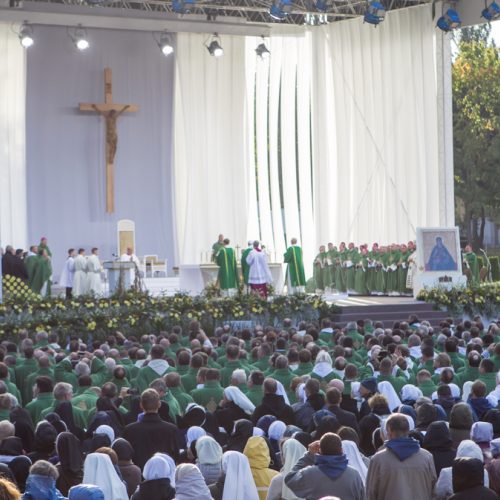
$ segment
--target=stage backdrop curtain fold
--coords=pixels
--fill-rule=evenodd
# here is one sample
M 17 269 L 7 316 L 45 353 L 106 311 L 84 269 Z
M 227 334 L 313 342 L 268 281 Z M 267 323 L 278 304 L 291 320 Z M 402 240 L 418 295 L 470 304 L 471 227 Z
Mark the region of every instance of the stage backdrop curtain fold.
M 4 247 L 10 244 L 17 248 L 26 248 L 27 240 L 26 181 L 25 142 L 25 125 L 26 63 L 25 52 L 19 41 L 18 37 L 10 23 L 0 23 L 0 162 L 0 246 Z
M 316 238 L 318 242 L 350 240 L 359 243 L 377 241 L 385 244 L 415 239 L 415 227 L 439 225 L 440 202 L 439 195 L 437 123 L 437 94 L 434 43 L 434 29 L 429 5 L 390 12 L 382 25 L 374 29 L 364 24 L 361 18 L 332 24 L 311 31 L 314 56 L 312 62 L 313 169 L 314 173 Z
M 220 58 L 211 57 L 203 46 L 207 39 L 207 35 L 181 33 L 177 36 L 174 134 L 175 160 L 175 202 L 180 264 L 196 264 L 207 259 L 207 254 L 220 232 L 229 237 L 233 245 L 246 245 L 249 216 L 249 195 L 254 176 L 248 171 L 245 56 L 245 37 L 222 36 L 220 41 L 224 49 L 224 56 Z

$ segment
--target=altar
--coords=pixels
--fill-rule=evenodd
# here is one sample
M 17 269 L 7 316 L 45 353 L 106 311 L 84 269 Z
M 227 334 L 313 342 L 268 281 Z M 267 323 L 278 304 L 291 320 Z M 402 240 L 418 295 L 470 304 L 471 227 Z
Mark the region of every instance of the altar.
M 191 295 L 197 295 L 201 293 L 208 284 L 216 282 L 219 268 L 215 263 L 204 263 L 206 264 L 185 265 L 181 265 L 179 269 L 179 274 L 180 282 L 179 287 L 182 292 L 187 292 Z M 269 263 L 269 267 L 273 278 L 273 285 L 276 294 L 282 294 L 284 287 L 284 281 L 283 264 L 274 262 L 276 263 Z M 241 278 L 241 268 L 238 263 L 238 269 Z

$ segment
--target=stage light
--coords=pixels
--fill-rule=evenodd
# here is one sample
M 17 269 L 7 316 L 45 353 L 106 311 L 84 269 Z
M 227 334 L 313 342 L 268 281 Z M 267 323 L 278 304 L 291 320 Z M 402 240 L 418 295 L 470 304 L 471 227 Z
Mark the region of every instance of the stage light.
M 173 53 L 174 49 L 172 44 L 170 35 L 165 31 L 160 34 L 160 38 L 157 42 L 160 49 L 165 56 L 167 56 Z
M 451 8 L 447 8 L 449 9 L 438 19 L 437 23 L 437 27 L 443 31 L 448 32 L 461 26 L 461 20 L 459 15 L 457 11 Z
M 488 21 L 493 21 L 499 19 L 500 19 L 500 6 L 495 2 L 497 1 L 493 1 L 491 4 L 482 11 L 482 17 L 486 19 Z
M 190 13 L 193 9 L 196 3 L 196 0 L 173 0 L 172 3 L 172 9 L 175 13 L 182 14 Z
M 211 55 L 215 57 L 221 57 L 224 53 L 222 46 L 220 45 L 220 41 L 217 33 L 214 33 L 212 40 L 209 45 L 205 45 L 210 54 Z
M 74 44 L 78 50 L 83 51 L 89 48 L 90 45 L 88 39 L 86 30 L 79 24 L 72 33 L 69 29 L 68 31 L 70 36 Z
M 325 12 L 331 8 L 332 6 L 332 0 L 313 0 L 313 4 L 316 10 L 323 12 Z
M 34 44 L 33 31 L 31 26 L 26 22 L 24 22 L 21 27 L 18 35 L 20 40 L 21 45 L 25 48 L 29 48 L 30 47 Z
M 265 43 L 263 38 L 262 41 L 256 48 L 255 51 L 258 57 L 262 59 L 269 59 L 270 55 L 270 52 Z
M 364 22 L 371 24 L 376 26 L 377 25 L 384 21 L 386 12 L 386 10 L 383 4 L 375 0 L 370 2 L 364 15 Z
M 274 0 L 270 8 L 269 13 L 272 18 L 277 20 L 281 20 L 285 19 L 292 10 L 292 5 L 291 0 Z

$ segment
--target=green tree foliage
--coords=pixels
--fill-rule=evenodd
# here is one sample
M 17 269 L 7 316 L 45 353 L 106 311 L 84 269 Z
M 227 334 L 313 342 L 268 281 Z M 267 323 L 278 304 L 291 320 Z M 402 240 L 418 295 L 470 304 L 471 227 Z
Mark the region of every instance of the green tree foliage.
M 452 70 L 453 86 L 453 105 L 455 192 L 458 219 L 470 242 L 477 249 L 483 246 L 485 217 L 500 220 L 500 51 L 490 39 L 490 25 L 482 26 L 463 29 L 458 38 L 458 52 L 454 61 Z

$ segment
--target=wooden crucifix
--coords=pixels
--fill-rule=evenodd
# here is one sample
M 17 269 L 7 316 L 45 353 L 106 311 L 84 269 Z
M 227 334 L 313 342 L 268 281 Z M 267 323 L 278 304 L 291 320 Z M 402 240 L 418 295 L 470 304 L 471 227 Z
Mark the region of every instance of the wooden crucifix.
M 79 110 L 85 112 L 97 112 L 105 118 L 106 134 L 106 212 L 110 213 L 114 212 L 114 160 L 117 148 L 118 139 L 117 132 L 117 119 L 123 112 L 138 112 L 139 106 L 132 104 L 118 104 L 113 102 L 112 89 L 112 73 L 110 68 L 104 68 L 104 103 L 79 103 Z

